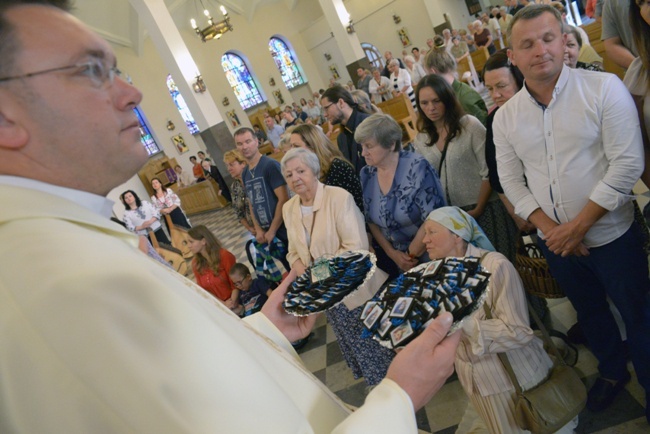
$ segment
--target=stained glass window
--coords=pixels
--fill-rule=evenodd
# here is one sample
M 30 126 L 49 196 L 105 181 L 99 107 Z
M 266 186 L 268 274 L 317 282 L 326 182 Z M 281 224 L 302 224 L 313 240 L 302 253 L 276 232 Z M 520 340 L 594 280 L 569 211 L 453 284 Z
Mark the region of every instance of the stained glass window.
M 180 93 L 170 73 L 167 77 L 167 85 L 169 92 L 183 119 L 191 134 L 196 134 L 200 132 L 198 127 L 183 97 Z
M 221 60 L 223 69 L 230 84 L 243 109 L 247 109 L 264 102 L 263 98 L 257 86 L 245 61 L 239 56 L 230 52 L 228 52 L 223 55 Z
M 276 37 L 272 37 L 269 42 L 269 49 L 284 82 L 288 89 L 291 89 L 305 83 L 303 78 L 294 59 L 290 49 L 284 41 Z
M 156 142 L 151 133 L 146 123 L 143 115 L 140 109 L 137 107 L 133 109 L 138 118 L 140 124 L 140 128 L 141 142 L 147 151 L 149 156 L 153 155 L 162 151 Z
M 384 62 L 380 52 L 375 46 L 369 43 L 361 43 L 361 46 L 367 58 L 373 67 L 380 68 L 380 69 L 384 67 Z

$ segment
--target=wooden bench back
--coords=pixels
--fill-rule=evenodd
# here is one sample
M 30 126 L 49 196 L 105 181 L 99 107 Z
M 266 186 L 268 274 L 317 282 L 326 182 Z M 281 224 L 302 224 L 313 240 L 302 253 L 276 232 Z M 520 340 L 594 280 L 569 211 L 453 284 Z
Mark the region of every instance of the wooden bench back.
M 405 94 L 401 94 L 389 100 L 382 102 L 377 105 L 382 111 L 385 114 L 387 114 L 394 118 L 400 125 L 403 131 L 403 141 L 406 143 L 413 140 L 417 134 L 416 127 L 417 116 L 409 98 Z
M 471 55 L 474 66 L 476 71 L 479 76 L 481 75 L 485 64 L 489 57 L 489 53 L 486 47 L 481 48 L 477 48 Z

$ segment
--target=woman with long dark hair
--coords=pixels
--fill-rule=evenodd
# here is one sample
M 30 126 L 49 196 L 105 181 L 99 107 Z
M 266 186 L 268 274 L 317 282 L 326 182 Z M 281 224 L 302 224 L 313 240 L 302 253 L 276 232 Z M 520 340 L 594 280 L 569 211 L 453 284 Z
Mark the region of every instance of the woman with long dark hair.
M 170 216 L 173 224 L 189 229 L 191 225 L 184 212 L 181 207 L 181 202 L 179 197 L 170 189 L 164 189 L 161 180 L 158 178 L 153 178 L 151 181 L 152 188 L 155 192 L 151 197 L 152 204 L 159 210 L 160 214 Z
M 146 201 L 141 201 L 137 194 L 132 190 L 127 190 L 121 194 L 120 198 L 125 207 L 125 212 L 123 217 L 123 221 L 126 225 L 127 229 L 139 235 L 148 235 L 149 230 L 151 230 L 159 243 L 164 243 L 171 246 L 171 242 L 163 230 L 160 221 L 160 213 L 152 204 Z
M 477 118 L 464 112 L 451 87 L 445 79 L 433 73 L 421 80 L 416 91 L 416 97 L 419 110 L 417 126 L 420 132 L 414 140 L 414 148 L 425 157 L 438 172 L 445 196 L 448 205 L 460 207 L 477 220 L 497 250 L 506 254 L 513 244 L 513 234 L 508 225 L 510 220 L 503 205 L 492 191 L 488 177 L 488 168 L 485 157 L 485 140 L 486 129 Z

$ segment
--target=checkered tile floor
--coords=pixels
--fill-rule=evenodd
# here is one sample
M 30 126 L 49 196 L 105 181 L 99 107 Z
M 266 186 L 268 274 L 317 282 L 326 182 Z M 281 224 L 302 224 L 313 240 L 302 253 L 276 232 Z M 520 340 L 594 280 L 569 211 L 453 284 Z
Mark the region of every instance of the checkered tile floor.
M 314 336 L 299 352 L 304 363 L 311 372 L 347 403 L 357 406 L 362 404 L 367 393 L 366 385 L 363 379 L 355 380 L 343 359 L 334 334 L 324 315 L 318 321 L 314 331 Z M 585 409 L 581 414 L 577 433 L 609 433 L 626 434 L 649 433 L 650 429 L 645 420 L 643 403 L 645 402 L 644 393 L 633 374 L 633 379 L 616 399 L 612 406 L 602 413 L 594 414 Z M 422 433 L 454 433 L 465 409 L 467 398 L 459 382 L 452 376 L 430 403 L 417 413 L 418 425 Z M 244 249 L 250 235 L 238 222 L 232 207 L 228 207 L 208 213 L 192 216 L 191 221 L 193 225 L 203 224 L 210 228 L 224 246 L 236 256 L 239 262 L 249 264 Z M 576 319 L 574 311 L 567 299 L 549 301 L 554 328 L 564 332 L 575 323 Z M 597 362 L 593 356 L 584 346 L 580 346 L 580 354 L 577 366 L 585 382 L 589 386 L 595 381 L 597 373 Z M 630 363 L 629 370 L 633 373 L 633 369 Z

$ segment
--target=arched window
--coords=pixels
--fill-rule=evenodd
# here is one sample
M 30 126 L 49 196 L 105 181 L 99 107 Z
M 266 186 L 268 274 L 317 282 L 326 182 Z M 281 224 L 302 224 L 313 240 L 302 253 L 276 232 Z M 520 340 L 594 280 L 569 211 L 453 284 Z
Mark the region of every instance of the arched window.
M 140 128 L 141 142 L 147 151 L 149 156 L 153 155 L 162 151 L 156 142 L 151 133 L 146 123 L 143 115 L 140 109 L 137 106 L 134 110 L 138 118 L 140 124 Z
M 238 55 L 231 52 L 228 52 L 223 55 L 221 60 L 223 69 L 230 84 L 243 109 L 247 109 L 264 102 L 261 94 L 255 82 L 245 61 Z
M 175 83 L 170 74 L 168 75 L 166 80 L 168 89 L 171 96 L 191 134 L 195 134 L 199 133 L 199 129 L 187 105 L 179 91 Z
M 367 58 L 373 67 L 381 69 L 384 67 L 384 61 L 382 56 L 378 49 L 373 45 L 369 43 L 361 43 L 361 46 Z
M 271 37 L 269 43 L 269 49 L 284 82 L 288 89 L 294 88 L 305 83 L 305 82 L 294 59 L 292 52 L 286 43 L 281 39 L 277 37 Z

